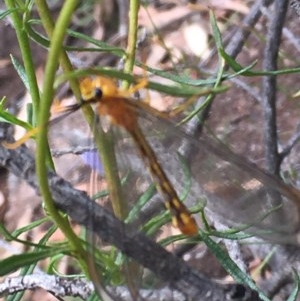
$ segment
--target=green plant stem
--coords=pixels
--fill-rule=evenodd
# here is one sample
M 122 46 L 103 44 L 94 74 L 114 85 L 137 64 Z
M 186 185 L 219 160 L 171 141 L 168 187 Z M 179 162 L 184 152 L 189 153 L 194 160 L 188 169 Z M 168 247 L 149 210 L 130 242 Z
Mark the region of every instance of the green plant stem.
M 122 189 L 120 180 L 118 175 L 116 159 L 114 151 L 113 142 L 110 137 L 111 133 L 104 134 L 102 130 L 97 134 L 102 137 L 96 138 L 99 142 L 97 148 L 98 148 L 102 163 L 105 171 L 106 179 L 109 188 L 110 194 L 111 199 L 114 212 L 117 217 L 123 220 L 127 217 L 128 212 L 128 208 L 127 204 L 124 200 L 124 196 L 122 194 Z M 135 0 L 130 2 L 129 25 L 128 45 L 126 59 L 124 69 L 125 72 L 130 73 L 133 69 L 134 64 L 135 60 L 135 51 L 137 36 L 137 18 L 139 6 L 139 1 Z M 125 89 L 129 87 L 129 82 L 123 80 L 123 88 Z M 101 139 L 102 143 L 99 143 Z
M 117 162 L 114 149 L 113 137 L 112 137 L 111 133 L 104 133 L 103 129 L 98 127 L 97 132 L 94 136 L 96 140 L 98 139 L 100 143 L 100 149 L 98 145 L 97 147 L 105 173 L 105 177 L 107 184 L 109 188 L 109 193 L 114 213 L 119 219 L 123 220 L 127 217 L 128 211 L 128 207 L 125 199 L 122 193 L 122 185 L 119 177 L 118 170 Z
M 20 12 L 19 10 L 13 10 L 18 8 L 16 1 L 12 0 L 5 0 L 7 8 L 12 10 L 11 17 L 12 18 L 17 37 L 21 52 L 23 60 L 24 66 L 28 80 L 29 87 L 33 105 L 33 113 L 32 117 L 33 125 L 34 127 L 36 125 L 36 121 L 37 113 L 39 109 L 40 97 L 35 71 L 32 55 L 32 50 L 31 52 L 28 36 L 24 28 Z
M 48 213 L 52 218 L 55 223 L 64 233 L 71 247 L 76 253 L 80 264 L 86 273 L 88 270 L 86 264 L 86 253 L 82 246 L 80 241 L 73 231 L 67 219 L 61 215 L 54 204 L 49 188 L 47 175 L 48 171 L 46 163 L 46 151 L 48 147 L 47 138 L 47 127 L 42 126 L 37 134 L 37 146 L 36 169 L 40 187 L 40 191 L 44 199 L 46 209 Z M 47 62 L 46 61 L 45 75 L 42 100 L 38 117 L 38 124 L 45 124 L 45 121 L 49 120 L 50 114 L 50 108 L 54 93 L 54 85 L 55 75 L 58 65 L 58 60 L 61 54 L 61 50 L 65 33 L 70 21 L 73 12 L 78 4 L 78 0 L 66 0 L 56 23 L 51 40 Z
M 51 39 L 53 33 L 54 27 L 54 23 L 52 17 L 51 19 L 51 14 L 46 1 L 44 0 L 36 0 L 36 6 L 38 10 L 41 20 L 46 31 L 50 39 Z M 59 60 L 60 64 L 65 72 L 73 72 L 73 67 L 65 51 L 62 51 Z M 94 127 L 94 113 L 92 109 L 88 106 L 83 106 L 82 110 L 87 121 L 91 129 Z M 81 98 L 80 90 L 78 84 L 77 77 L 70 76 L 68 79 L 70 83 L 71 88 L 76 98 L 79 99 Z M 99 143 L 103 144 L 102 142 Z
M 127 46 L 125 63 L 124 68 L 124 72 L 130 74 L 132 73 L 133 67 L 135 62 L 136 46 L 137 42 L 138 22 L 138 13 L 140 4 L 140 0 L 130 0 L 129 15 L 129 28 L 128 41 Z M 127 82 L 123 82 L 122 89 L 123 87 L 125 89 L 129 87 L 129 83 Z
M 54 22 L 51 16 L 51 12 L 50 11 L 46 1 L 44 0 L 36 0 L 35 2 L 37 10 L 38 10 L 42 23 L 45 30 L 51 41 L 51 39 L 54 28 Z M 59 62 L 64 72 L 69 72 L 73 71 L 73 67 L 65 51 L 62 51 L 60 56 L 59 58 Z M 77 80 L 73 78 L 69 78 L 70 86 L 74 94 L 77 99 L 80 99 L 80 91 L 79 89 Z
M 129 29 L 127 46 L 125 62 L 124 69 L 124 73 L 132 74 L 135 61 L 136 49 L 137 40 L 138 24 L 138 13 L 140 4 L 140 0 L 130 0 L 129 11 Z M 134 262 L 128 262 L 126 270 L 126 280 L 129 287 L 135 287 L 139 281 L 141 273 L 140 269 L 138 264 Z M 127 81 L 123 81 L 122 86 L 123 89 L 128 89 L 130 84 L 131 83 Z M 128 207 L 127 210 L 126 217 L 128 214 Z

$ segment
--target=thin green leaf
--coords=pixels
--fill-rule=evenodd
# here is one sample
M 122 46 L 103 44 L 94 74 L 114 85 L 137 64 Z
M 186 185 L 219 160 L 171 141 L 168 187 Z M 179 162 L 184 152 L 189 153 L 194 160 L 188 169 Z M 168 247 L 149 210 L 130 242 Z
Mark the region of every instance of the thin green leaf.
M 204 79 L 193 79 L 183 74 L 184 75 L 176 75 L 162 70 L 149 67 L 140 63 L 136 64 L 141 67 L 145 70 L 149 72 L 154 75 L 157 75 L 166 79 L 168 79 L 179 84 L 186 85 L 188 85 L 198 87 L 204 86 L 205 87 L 210 86 L 215 84 L 216 80 L 215 78 L 211 78 L 203 80 Z M 224 80 L 227 78 L 225 77 L 222 79 Z
M 125 221 L 127 223 L 129 223 L 133 221 L 139 213 L 140 211 L 144 206 L 153 196 L 156 192 L 156 188 L 154 184 L 153 184 L 149 186 L 145 192 L 138 200 L 134 206 L 129 213 Z
M 47 274 L 54 274 L 63 277 L 68 278 L 66 277 L 72 278 L 75 276 L 73 275 L 66 275 L 59 272 L 56 267 L 58 266 L 60 261 L 64 256 L 64 254 L 61 254 L 61 253 L 51 257 L 50 262 L 47 268 Z M 77 277 L 79 276 L 77 275 L 76 275 Z
M 26 105 L 27 119 L 30 124 L 35 124 L 35 121 L 33 119 L 34 115 L 33 117 L 33 104 L 31 103 L 29 103 Z
M 224 49 L 222 41 L 222 37 L 216 21 L 214 14 L 212 10 L 210 10 L 209 13 L 210 19 L 210 23 L 212 28 L 213 36 L 214 39 L 218 50 L 223 49 Z
M 112 46 L 98 39 L 91 38 L 90 36 L 77 32 L 70 30 L 67 31 L 69 35 L 76 38 L 76 39 L 80 39 L 87 42 L 92 44 L 96 46 L 98 51 L 106 51 L 115 54 L 120 57 L 122 57 L 126 53 L 124 49 L 118 47 Z
M 27 75 L 23 66 L 13 55 L 10 55 L 11 60 L 14 67 L 22 81 L 27 91 L 30 91 L 30 87 Z
M 6 105 L 7 99 L 5 96 L 4 96 L 3 96 L 0 101 L 0 112 L 2 109 L 3 111 Z
M 44 223 L 49 222 L 51 219 L 49 217 L 45 217 L 38 220 L 34 221 L 27 225 L 14 231 L 12 234 L 12 236 L 17 237 L 22 234 L 31 230 L 39 226 Z
M 222 56 L 227 63 L 236 73 L 234 76 L 238 75 L 249 76 L 260 76 L 279 75 L 292 74 L 296 73 L 296 74 L 300 73 L 300 68 L 294 68 L 284 69 L 272 71 L 254 71 L 252 70 L 255 65 L 256 65 L 256 61 L 246 67 L 244 67 L 238 63 L 231 57 L 226 53 L 224 49 L 220 49 L 220 52 Z
M 297 297 L 299 293 L 299 287 L 300 281 L 298 271 L 295 270 L 294 272 L 295 282 L 295 286 L 289 297 L 286 301 L 296 301 L 297 299 Z
M 67 34 L 76 39 L 81 40 L 82 40 L 89 43 L 90 44 L 97 46 L 98 47 L 90 48 L 82 47 L 81 49 L 87 51 L 89 50 L 92 51 L 106 51 L 110 53 L 114 54 L 119 57 L 123 57 L 126 54 L 124 49 L 120 48 L 121 47 L 112 46 L 100 40 L 96 39 L 93 38 L 89 36 L 72 30 L 67 30 Z M 50 44 L 50 42 L 46 37 L 34 30 L 32 26 L 35 25 L 41 25 L 41 21 L 38 19 L 31 19 L 26 23 L 26 27 L 27 31 L 32 39 L 41 45 L 48 48 Z M 64 46 L 65 51 L 66 50 L 75 50 L 79 51 L 80 49 L 81 48 L 76 47 L 72 47 Z
M 26 130 L 29 131 L 33 129 L 32 125 L 19 119 L 13 115 L 8 112 L 4 110 L 0 110 L 0 122 L 5 122 L 9 123 L 13 125 L 21 126 L 22 127 Z
M 184 243 L 185 245 L 191 243 L 189 244 L 194 244 L 195 242 L 200 243 L 201 239 L 201 237 L 200 236 L 192 239 L 187 239 L 187 236 L 182 234 L 177 235 L 171 236 L 170 236 L 163 239 L 159 241 L 159 244 L 164 247 L 165 247 L 178 241 L 180 241 L 184 240 Z
M 30 38 L 39 45 L 43 46 L 45 48 L 49 48 L 50 44 L 50 43 L 49 39 L 45 36 L 36 31 L 32 28 L 32 25 L 38 24 L 41 25 L 41 21 L 39 20 L 32 19 L 30 20 L 24 24 L 26 30 Z
M 160 228 L 171 220 L 171 216 L 169 212 L 167 211 L 165 211 L 155 216 L 144 225 L 143 226 L 143 231 L 147 233 L 147 235 L 151 236 L 157 233 Z
M 253 237 L 253 236 L 254 235 L 242 232 L 241 231 L 243 230 L 239 229 L 232 229 L 223 232 L 211 230 L 209 231 L 209 235 L 225 239 L 236 240 L 241 241 L 239 240 L 247 239 Z
M 47 232 L 44 236 L 39 242 L 38 246 L 35 248 L 38 250 L 43 247 L 48 241 L 50 237 L 56 231 L 57 227 L 58 226 L 53 225 L 53 226 L 49 228 Z M 21 270 L 20 275 L 23 276 L 32 274 L 36 266 L 37 262 L 34 263 L 29 266 L 23 267 Z M 18 301 L 22 300 L 25 290 L 8 296 L 6 301 Z
M 67 248 L 62 248 L 58 246 L 55 246 L 55 247 L 33 252 L 10 256 L 10 257 L 0 261 L 0 276 L 4 276 L 15 271 L 16 270 L 25 266 L 26 266 L 37 263 L 39 261 L 67 251 Z
M 184 183 L 183 190 L 179 196 L 180 200 L 184 202 L 184 201 L 188 196 L 189 195 L 192 183 L 190 169 L 186 161 L 186 158 L 182 156 L 179 152 L 177 152 L 177 156 L 180 163 L 180 165 L 182 169 L 184 177 L 183 182 Z
M 224 86 L 215 88 L 209 87 L 202 88 L 189 85 L 163 85 L 157 82 L 153 82 L 149 81 L 146 88 L 171 95 L 176 96 L 188 97 L 196 95 L 200 96 L 205 95 L 212 93 L 220 93 L 225 91 L 229 88 Z M 124 73 L 120 71 L 114 69 L 104 68 L 95 68 L 91 69 L 85 69 L 77 70 L 71 73 L 67 73 L 57 78 L 56 85 L 60 84 L 66 80 L 70 78 L 86 77 L 93 75 L 97 75 L 110 77 L 116 79 L 125 80 L 133 84 L 137 83 L 138 79 L 132 75 Z
M 40 245 L 32 242 L 30 241 L 19 239 L 15 235 L 10 233 L 4 226 L 4 225 L 0 223 L 0 232 L 7 241 L 14 241 L 22 244 L 27 246 L 34 247 L 40 247 Z
M 270 301 L 264 294 L 256 285 L 252 279 L 235 264 L 235 263 L 221 247 L 204 232 L 200 230 L 200 234 L 203 241 L 212 252 L 217 258 L 220 263 L 225 269 L 237 282 L 245 284 L 252 289 L 259 293 L 260 298 L 265 301 Z
M 1 10 L 0 11 L 0 20 L 4 19 L 6 17 L 10 14 L 18 10 L 17 8 L 13 8 L 15 9 Z

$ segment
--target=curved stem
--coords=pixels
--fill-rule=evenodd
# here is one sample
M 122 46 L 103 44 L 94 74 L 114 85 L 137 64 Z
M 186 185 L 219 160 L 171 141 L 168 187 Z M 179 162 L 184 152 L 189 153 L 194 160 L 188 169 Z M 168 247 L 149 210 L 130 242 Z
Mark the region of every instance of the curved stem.
M 126 58 L 125 62 L 124 71 L 126 73 L 132 73 L 133 67 L 135 62 L 136 46 L 137 41 L 138 23 L 138 13 L 140 4 L 140 0 L 130 0 L 129 15 L 129 24 L 128 43 L 126 53 Z M 125 89 L 129 87 L 129 83 L 127 82 L 123 82 L 123 88 Z
M 12 0 L 5 0 L 7 8 L 12 10 L 11 17 L 12 18 L 17 37 L 20 48 L 25 70 L 27 77 L 29 89 L 33 104 L 33 114 L 32 116 L 33 126 L 35 126 L 37 113 L 39 110 L 40 96 L 35 73 L 35 69 L 32 56 L 32 52 L 31 50 L 28 36 L 24 28 L 20 12 L 16 1 Z
M 41 104 L 37 123 L 43 125 L 50 118 L 50 108 L 54 93 L 54 81 L 59 59 L 62 53 L 61 49 L 62 49 L 63 40 L 73 12 L 78 4 L 78 0 L 66 0 L 56 23 L 51 39 L 48 58 L 46 63 L 44 84 Z M 47 174 L 46 155 L 48 147 L 47 134 L 47 127 L 41 126 L 37 136 L 37 145 L 36 168 L 41 193 L 44 199 L 46 209 L 48 213 L 52 218 L 55 223 L 63 232 L 66 236 L 72 248 L 76 252 L 79 261 L 84 271 L 87 271 L 86 263 L 85 259 L 86 255 L 85 251 L 82 246 L 80 241 L 73 231 L 68 221 L 57 209 L 53 201 L 49 187 Z M 40 5 L 47 4 L 43 1 L 37 1 Z

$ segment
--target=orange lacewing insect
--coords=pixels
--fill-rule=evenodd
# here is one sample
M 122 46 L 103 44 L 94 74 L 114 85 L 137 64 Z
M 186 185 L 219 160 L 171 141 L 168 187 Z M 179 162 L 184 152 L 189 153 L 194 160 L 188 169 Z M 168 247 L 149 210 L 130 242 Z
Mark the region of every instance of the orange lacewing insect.
M 195 220 L 186 207 L 180 200 L 177 193 L 163 169 L 159 163 L 154 152 L 144 135 L 139 125 L 138 120 L 136 102 L 124 96 L 120 90 L 112 80 L 102 77 L 96 77 L 94 78 L 87 78 L 81 81 L 80 85 L 82 100 L 85 103 L 97 103 L 97 113 L 101 116 L 109 116 L 112 123 L 126 130 L 131 136 L 137 148 L 142 159 L 149 171 L 164 201 L 165 206 L 171 213 L 173 226 L 179 229 L 183 234 L 190 235 L 195 235 L 198 231 L 198 227 Z
M 275 226 L 265 217 L 274 211 L 282 214 L 280 206 L 274 209 L 274 204 L 258 216 L 256 212 L 262 210 L 264 204 L 268 203 L 269 191 L 274 189 L 286 198 L 290 200 L 292 204 L 298 208 L 300 204 L 300 191 L 264 171 L 242 157 L 234 153 L 221 142 L 214 137 L 204 135 L 196 140 L 174 125 L 164 114 L 154 109 L 146 103 L 133 100 L 130 93 L 119 88 L 113 80 L 102 76 L 88 77 L 81 81 L 80 86 L 82 97 L 82 103 L 64 108 L 65 111 L 74 111 L 86 104 L 96 104 L 96 113 L 101 116 L 108 116 L 113 124 L 126 130 L 133 140 L 144 163 L 147 167 L 164 201 L 166 207 L 172 215 L 172 222 L 175 227 L 179 228 L 182 233 L 189 235 L 195 235 L 198 231 L 197 223 L 187 208 L 180 200 L 165 166 L 157 158 L 156 154 L 148 141 L 143 134 L 139 118 L 145 119 L 149 118 L 159 122 L 171 130 L 182 139 L 185 139 L 197 148 L 197 152 L 201 154 L 199 162 L 192 167 L 201 168 L 194 173 L 192 181 L 201 186 L 200 190 L 196 190 L 197 200 L 201 199 L 200 193 L 208 200 L 207 208 L 216 211 L 220 215 L 224 215 L 224 219 L 231 224 L 260 224 L 260 218 L 268 221 L 261 225 L 263 229 L 270 228 L 279 234 L 292 232 L 291 238 L 299 228 L 299 216 L 290 218 L 290 213 L 283 228 L 281 224 Z M 238 192 L 232 195 L 225 193 L 226 189 Z M 214 187 L 217 181 L 221 187 Z M 286 234 L 284 240 L 290 241 Z M 289 210 L 296 214 L 297 210 Z M 198 181 L 197 173 L 201 174 Z M 243 182 L 242 175 L 247 179 Z M 255 186 L 251 187 L 256 180 Z M 144 87 L 142 83 L 138 86 Z

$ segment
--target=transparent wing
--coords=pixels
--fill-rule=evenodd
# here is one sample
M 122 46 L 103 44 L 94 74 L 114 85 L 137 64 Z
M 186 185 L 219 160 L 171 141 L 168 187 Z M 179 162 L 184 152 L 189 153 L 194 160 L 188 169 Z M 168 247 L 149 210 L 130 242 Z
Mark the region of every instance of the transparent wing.
M 211 135 L 204 134 L 198 139 L 193 138 L 185 132 L 184 128 L 179 128 L 170 121 L 153 115 L 144 110 L 138 110 L 139 125 L 156 157 L 158 164 L 160 164 L 180 198 L 188 208 L 205 207 L 207 215 L 212 222 L 216 219 L 227 225 L 237 227 L 272 240 L 291 243 L 296 242 L 299 222 L 297 201 L 299 193 L 275 178 L 259 170 L 245 159 L 233 153 L 221 142 Z M 163 204 L 161 194 L 156 192 L 152 178 L 135 142 L 129 133 L 121 129 L 122 135 L 116 135 L 114 141 L 120 178 L 124 180 L 122 186 L 122 194 L 126 203 L 130 204 L 128 222 L 141 229 L 152 234 L 163 224 L 171 219 L 162 215 L 156 219 L 150 218 L 156 213 L 157 199 L 160 212 Z M 95 238 L 88 235 L 88 241 L 91 245 L 92 264 L 97 267 L 96 271 L 101 277 L 96 280 L 104 288 L 109 282 L 118 285 L 126 284 L 132 296 L 139 294 L 139 288 L 144 287 L 151 282 L 153 287 L 162 285 L 155 277 L 133 263 L 112 247 L 99 244 Z M 80 139 L 75 131 L 69 131 L 69 141 L 73 143 L 77 140 L 82 148 L 90 145 L 90 138 L 84 128 Z M 180 147 L 185 143 L 189 144 L 193 150 L 188 158 L 184 158 L 180 152 Z M 194 214 L 199 226 L 201 226 L 200 214 Z M 91 162 L 92 168 L 96 170 L 100 162 Z M 83 167 L 88 162 L 81 158 Z
M 255 232 L 261 230 L 272 230 L 267 236 L 272 239 L 293 243 L 299 227 L 299 217 L 298 213 L 299 201 L 299 192 L 273 177 L 266 174 L 242 157 L 235 154 L 224 144 L 211 135 L 203 133 L 201 137 L 196 139 L 187 134 L 183 128 L 179 128 L 171 122 L 153 115 L 145 110 L 138 110 L 137 114 L 140 116 L 139 125 L 156 155 L 159 163 L 167 175 L 179 196 L 183 196 L 185 204 L 189 207 L 201 204 L 206 204 L 206 209 L 209 215 L 220 220 L 228 225 L 238 226 L 253 225 L 256 229 L 248 229 Z M 129 133 L 121 129 L 123 135 L 117 135 L 115 143 L 117 150 L 118 164 L 124 175 L 128 173 L 136 177 L 130 185 L 132 189 L 124 189 L 125 199 L 129 200 L 134 204 L 135 200 L 153 184 L 151 177 Z M 86 134 L 89 130 L 85 127 L 80 130 L 85 121 L 80 122 L 80 127 L 74 127 L 73 121 L 79 119 L 74 115 L 69 123 L 67 121 L 68 137 L 59 138 L 65 143 L 68 139 L 72 146 L 76 146 L 76 140 L 79 147 L 91 146 L 90 139 Z M 193 150 L 189 158 L 184 159 L 179 155 L 180 147 L 185 143 L 189 144 Z M 272 196 L 267 192 L 271 190 L 276 191 L 278 195 Z M 157 200 L 162 198 L 156 194 Z
M 206 211 L 211 218 L 221 220 L 225 225 L 239 227 L 250 225 L 248 231 L 272 240 L 291 243 L 297 243 L 297 238 L 299 227 L 299 215 L 298 210 L 300 199 L 299 191 L 286 185 L 280 180 L 266 173 L 242 157 L 234 153 L 224 144 L 212 135 L 204 133 L 197 139 L 190 136 L 181 128 L 176 127 L 170 121 L 151 115 L 144 111 L 140 113 L 150 121 L 148 125 L 144 118 L 140 124 L 148 134 L 147 138 L 155 151 L 163 168 L 167 173 L 174 186 L 180 191 L 183 185 L 182 165 L 177 154 L 183 144 L 190 144 L 192 151 L 189 157 L 184 161 L 190 173 L 191 181 L 190 191 L 185 201 L 190 206 L 197 204 L 202 200 L 206 200 Z M 160 134 L 156 136 L 162 138 L 164 142 L 159 144 L 159 139 L 153 138 L 148 129 L 153 128 L 153 124 L 160 125 L 159 130 L 156 125 L 155 128 Z

